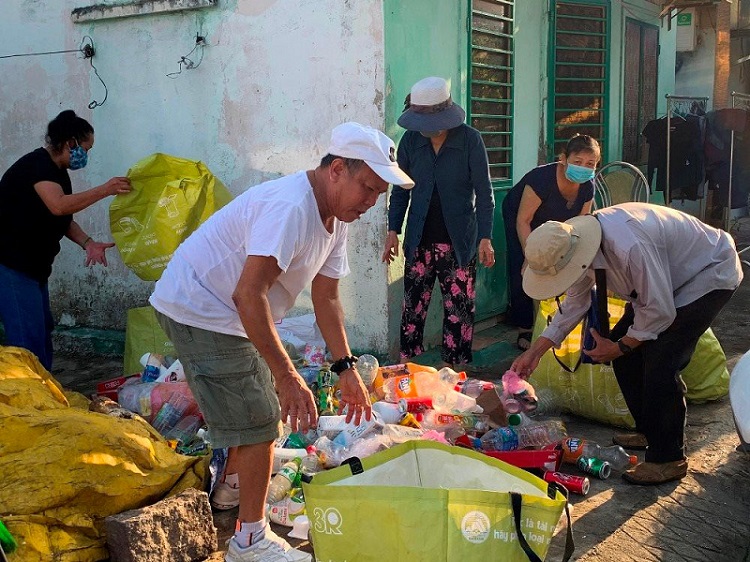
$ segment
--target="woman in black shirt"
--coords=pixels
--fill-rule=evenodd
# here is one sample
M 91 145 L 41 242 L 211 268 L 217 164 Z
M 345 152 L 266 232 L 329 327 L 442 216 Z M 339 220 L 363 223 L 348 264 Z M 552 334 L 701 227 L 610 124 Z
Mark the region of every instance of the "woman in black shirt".
M 36 354 L 44 367 L 49 370 L 52 364 L 52 347 L 51 334 L 54 325 L 49 304 L 48 281 L 54 259 L 60 250 L 60 240 L 64 235 L 86 251 L 86 265 L 107 264 L 105 250 L 115 244 L 94 241 L 73 219 L 73 215 L 106 197 L 130 191 L 130 181 L 124 177 L 114 177 L 101 185 L 73 195 L 68 169 L 76 170 L 84 167 L 94 143 L 94 131 L 90 124 L 70 109 L 62 112 L 48 124 L 45 146 L 23 156 L 8 169 L 0 180 L 0 317 L 4 326 L 6 344 L 25 348 Z

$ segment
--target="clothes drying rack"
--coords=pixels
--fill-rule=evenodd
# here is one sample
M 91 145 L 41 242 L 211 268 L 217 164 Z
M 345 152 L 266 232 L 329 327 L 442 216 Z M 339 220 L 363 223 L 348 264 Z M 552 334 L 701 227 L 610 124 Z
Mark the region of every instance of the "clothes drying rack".
M 731 227 L 732 209 L 732 193 L 734 166 L 733 167 L 735 138 L 735 132 L 732 128 L 730 138 L 730 151 L 729 174 L 727 204 L 724 210 L 723 219 L 726 231 L 729 231 Z M 731 97 L 732 101 L 730 106 L 734 109 L 744 109 L 750 112 L 750 94 L 732 92 Z
M 665 205 L 670 206 L 671 200 L 670 179 L 671 157 L 671 121 L 673 114 L 677 113 L 678 115 L 683 116 L 694 113 L 696 108 L 701 110 L 705 115 L 709 98 L 707 97 L 683 96 L 679 96 L 667 94 L 665 97 L 667 101 L 667 106 L 666 121 L 667 125 L 666 146 L 666 166 L 664 191 Z M 702 221 L 705 217 L 705 204 L 703 201 L 704 197 L 701 196 L 700 214 Z

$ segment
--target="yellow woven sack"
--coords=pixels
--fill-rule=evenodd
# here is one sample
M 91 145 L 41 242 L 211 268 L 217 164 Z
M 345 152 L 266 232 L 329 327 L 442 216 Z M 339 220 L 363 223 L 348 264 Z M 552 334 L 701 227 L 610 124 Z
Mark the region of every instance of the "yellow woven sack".
M 18 541 L 19 549 L 9 557 L 10 562 L 39 562 L 53 560 L 64 562 L 94 562 L 108 558 L 103 521 L 107 516 L 148 505 L 192 486 L 202 490 L 209 458 L 178 455 L 145 421 L 120 419 L 74 407 L 70 403 L 85 403 L 80 394 L 69 403 L 60 386 L 31 353 L 21 348 L 0 346 L 0 455 L 0 472 L 3 476 L 3 484 L 0 488 L 0 518 Z

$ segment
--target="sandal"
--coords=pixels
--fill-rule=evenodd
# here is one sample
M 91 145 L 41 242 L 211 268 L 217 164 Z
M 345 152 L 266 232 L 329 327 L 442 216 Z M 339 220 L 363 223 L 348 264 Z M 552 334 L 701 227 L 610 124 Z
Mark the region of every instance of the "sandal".
M 518 348 L 523 351 L 527 350 L 530 348 L 532 341 L 532 331 L 523 331 L 519 332 L 516 343 Z

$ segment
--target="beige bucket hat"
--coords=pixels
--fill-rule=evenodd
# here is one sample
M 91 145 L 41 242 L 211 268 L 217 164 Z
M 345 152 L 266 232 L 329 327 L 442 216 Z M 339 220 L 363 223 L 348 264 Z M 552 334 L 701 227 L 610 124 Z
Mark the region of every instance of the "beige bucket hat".
M 584 274 L 591 264 L 601 244 L 602 233 L 599 221 L 592 215 L 574 217 L 563 223 L 555 221 L 547 221 L 532 232 L 527 239 L 525 250 L 527 266 L 523 274 L 523 288 L 527 295 L 536 300 L 543 300 L 560 295 L 566 291 Z

